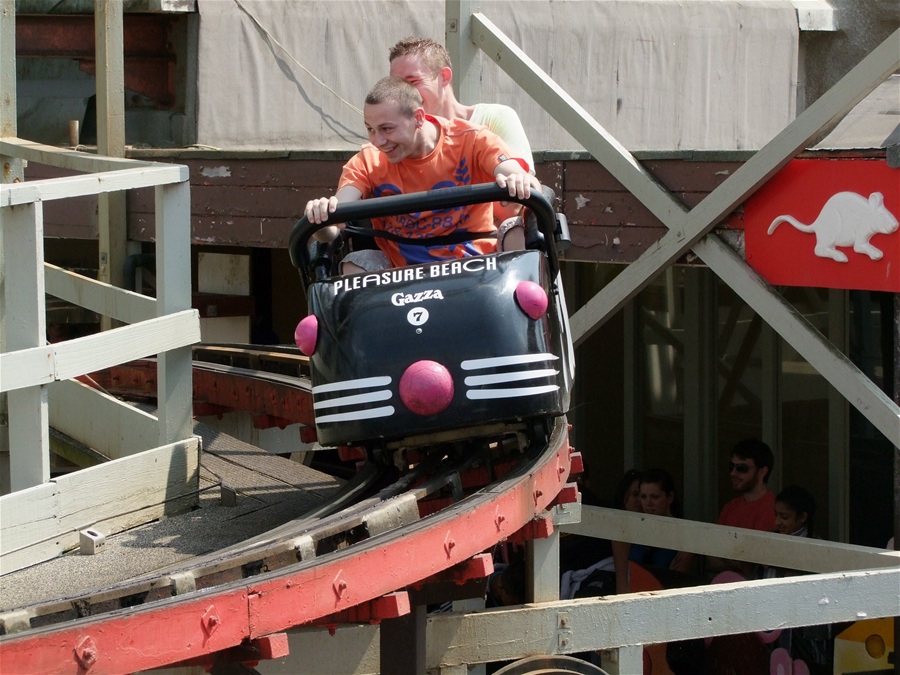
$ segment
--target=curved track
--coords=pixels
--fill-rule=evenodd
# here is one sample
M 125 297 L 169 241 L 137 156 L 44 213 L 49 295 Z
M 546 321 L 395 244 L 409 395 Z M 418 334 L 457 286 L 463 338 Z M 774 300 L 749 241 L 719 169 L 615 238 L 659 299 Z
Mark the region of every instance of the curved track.
M 208 664 L 240 647 L 233 659 L 258 657 L 269 636 L 301 624 L 367 621 L 401 616 L 410 610 L 406 588 L 432 579 L 482 577 L 490 572 L 490 562 L 478 555 L 524 528 L 564 495 L 574 499 L 574 490 L 564 490 L 574 457 L 568 442 L 566 418 L 556 418 L 545 447 L 531 447 L 502 457 L 502 442 L 489 458 L 450 454 L 424 457 L 412 470 L 385 485 L 388 468 L 367 462 L 343 491 L 329 503 L 263 535 L 166 570 L 80 595 L 20 608 L 4 617 L 7 634 L 0 637 L 4 673 L 98 673 L 131 672 L 187 662 Z M 195 367 L 195 399 L 203 405 L 236 408 L 251 401 L 254 414 L 307 423 L 311 408 L 302 358 L 293 350 L 252 350 L 233 347 L 201 347 L 196 357 L 227 362 Z M 135 396 L 145 386 L 128 370 L 111 374 L 102 386 Z M 487 475 L 479 489 L 465 489 L 475 475 Z

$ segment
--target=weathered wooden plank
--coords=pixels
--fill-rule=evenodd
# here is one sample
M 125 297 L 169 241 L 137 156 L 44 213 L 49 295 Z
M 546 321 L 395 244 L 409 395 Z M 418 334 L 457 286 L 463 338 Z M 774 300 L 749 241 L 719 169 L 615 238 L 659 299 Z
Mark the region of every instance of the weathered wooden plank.
M 113 171 L 12 184 L 0 184 L 0 206 L 7 206 L 62 199 L 90 194 L 98 194 L 158 185 L 183 182 L 188 178 L 186 168 L 178 165 L 161 164 Z
M 223 155 L 219 160 L 187 160 L 192 188 L 192 201 L 194 213 L 204 213 L 204 205 L 216 205 L 216 199 L 201 197 L 205 194 L 221 196 L 221 190 L 237 187 L 253 188 L 255 193 L 266 194 L 271 190 L 273 194 L 282 194 L 281 189 L 303 194 L 303 205 L 310 198 L 322 196 L 323 190 L 332 191 L 336 188 L 344 162 L 323 160 L 297 160 L 262 158 L 258 159 L 241 159 Z M 152 192 L 146 189 L 132 191 L 133 208 L 138 211 L 151 211 L 153 204 Z
M 50 146 L 19 138 L 1 138 L 0 143 L 0 154 L 19 157 L 31 163 L 56 167 L 73 172 L 83 172 L 87 173 L 112 171 L 143 166 L 153 166 L 150 162 L 137 160 L 102 156 L 54 146 Z
M 115 287 L 60 268 L 48 263 L 44 263 L 44 273 L 47 293 L 102 315 L 131 324 L 157 318 L 156 299 Z
M 658 227 L 660 236 L 666 231 L 663 226 L 638 199 L 626 192 L 593 191 L 589 192 L 569 192 L 564 201 L 563 210 L 570 224 L 576 224 L 610 226 L 630 226 Z
M 574 224 L 570 222 L 569 226 L 572 245 L 564 254 L 564 259 L 570 261 L 582 261 L 628 263 L 635 260 L 664 233 L 664 229 L 632 225 L 624 226 L 588 225 Z
M 286 248 L 291 230 L 298 218 L 271 219 L 258 217 L 244 218 L 233 218 L 226 216 L 209 217 L 192 215 L 191 244 L 196 245 L 208 244 L 270 248 Z M 156 231 L 152 214 L 131 214 L 129 220 L 128 235 L 130 240 L 145 242 L 155 241 Z
M 673 193 L 683 193 L 697 192 L 706 193 L 711 192 L 721 184 L 741 166 L 742 162 L 665 160 L 648 160 L 642 163 L 646 169 L 668 190 Z
M 193 186 L 192 193 L 192 213 L 212 216 L 277 218 L 282 217 L 297 219 L 301 216 L 308 200 L 327 194 L 334 194 L 335 185 L 307 187 L 300 188 L 291 186 L 273 187 L 244 184 Z
M 59 499 L 59 486 L 52 481 L 0 497 L 0 575 L 24 567 L 13 562 L 20 557 L 29 558 L 22 551 L 29 548 L 50 552 L 47 557 L 52 557 L 62 551 L 55 535 L 58 527 Z
M 159 438 L 159 423 L 157 418 L 100 391 L 74 380 L 63 380 L 49 385 L 49 420 L 52 427 L 92 448 L 112 459 L 116 459 L 148 450 L 158 446 Z
M 572 653 L 642 644 L 654 644 L 723 635 L 856 621 L 862 618 L 895 617 L 900 611 L 897 590 L 900 579 L 900 568 L 893 568 L 702 586 L 623 595 L 514 606 L 502 611 L 458 612 L 436 613 L 427 618 L 427 668 L 445 668 L 451 665 L 515 659 L 523 654 Z
M 285 158 L 258 159 L 223 158 L 215 160 L 183 160 L 190 170 L 192 184 L 196 186 L 206 185 L 211 186 L 234 184 L 263 187 L 314 188 L 325 186 L 336 187 L 344 162 L 340 160 L 293 160 Z
M 0 391 L 7 391 L 49 383 L 55 380 L 69 379 L 111 366 L 197 343 L 200 339 L 199 314 L 191 309 L 137 324 L 113 329 L 102 333 L 53 344 L 0 354 L 0 370 L 3 374 Z
M 193 438 L 128 457 L 81 470 L 39 486 L 0 497 L 0 572 L 7 573 L 51 558 L 78 545 L 80 531 L 88 527 L 95 528 L 107 536 L 175 512 L 174 508 L 184 508 L 184 500 L 197 494 L 199 475 L 199 439 Z
M 223 157 L 204 160 L 185 160 L 191 174 L 191 242 L 196 245 L 211 243 L 249 247 L 282 248 L 287 246 L 289 234 L 307 200 L 334 191 L 343 161 L 277 158 L 237 158 Z M 599 226 L 617 223 L 616 216 L 624 213 L 620 220 L 644 227 L 664 226 L 603 167 L 593 159 L 549 160 L 537 166 L 538 177 L 556 192 L 561 210 L 567 215 L 570 225 Z M 644 168 L 674 193 L 673 197 L 689 208 L 696 206 L 713 189 L 723 182 L 742 162 L 732 162 L 663 158 L 643 161 Z M 45 227 L 47 236 L 96 239 L 96 197 L 84 197 L 69 209 L 54 201 L 45 204 Z M 144 242 L 155 241 L 154 196 L 152 189 L 140 188 L 128 192 L 129 239 Z M 47 178 L 63 170 L 39 165 L 32 175 Z M 613 211 L 598 214 L 594 208 L 612 207 Z M 609 262 L 622 262 L 621 256 L 614 255 Z M 732 213 L 729 222 L 741 222 Z
M 900 552 L 807 538 L 793 537 L 684 519 L 675 519 L 583 505 L 581 522 L 560 526 L 563 531 L 581 535 L 664 547 L 773 566 L 819 573 L 827 573 L 858 569 L 869 569 L 900 566 Z

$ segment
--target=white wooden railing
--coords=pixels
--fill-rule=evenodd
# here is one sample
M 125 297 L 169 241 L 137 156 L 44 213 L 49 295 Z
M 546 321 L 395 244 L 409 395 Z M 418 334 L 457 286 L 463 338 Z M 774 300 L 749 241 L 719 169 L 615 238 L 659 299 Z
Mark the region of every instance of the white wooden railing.
M 2 353 L 0 357 L 0 392 L 7 396 L 10 494 L 0 498 L 1 573 L 45 559 L 77 544 L 79 530 L 102 523 L 107 534 L 154 518 L 197 494 L 199 442 L 192 434 L 192 367 L 190 346 L 200 340 L 199 313 L 191 308 L 189 173 L 185 166 L 104 157 L 41 145 L 14 137 L 0 139 L 0 156 L 84 172 L 70 177 L 0 184 L 0 258 L 2 262 Z M 43 202 L 148 187 L 156 188 L 157 298 L 151 298 L 96 281 L 43 262 Z M 154 417 L 124 405 L 72 379 L 117 364 L 158 354 L 158 415 Z M 47 293 L 127 325 L 77 339 L 48 344 L 46 338 L 45 297 Z M 116 460 L 50 481 L 49 430 L 51 424 L 66 431 L 79 430 L 90 439 L 69 434 Z

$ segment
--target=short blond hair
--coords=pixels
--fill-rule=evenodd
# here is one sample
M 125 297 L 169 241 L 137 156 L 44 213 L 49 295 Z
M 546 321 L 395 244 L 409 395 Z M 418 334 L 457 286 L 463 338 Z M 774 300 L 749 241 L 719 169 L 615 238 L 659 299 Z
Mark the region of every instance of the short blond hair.
M 410 55 L 421 57 L 423 62 L 433 74 L 437 74 L 444 67 L 452 67 L 449 53 L 443 45 L 429 38 L 411 36 L 399 40 L 389 51 L 389 61 L 393 62 L 398 57 Z
M 412 117 L 417 109 L 423 107 L 423 102 L 421 96 L 415 87 L 399 77 L 388 76 L 379 80 L 368 93 L 365 99 L 366 104 L 375 105 L 390 101 L 398 104 L 401 111 L 407 116 Z

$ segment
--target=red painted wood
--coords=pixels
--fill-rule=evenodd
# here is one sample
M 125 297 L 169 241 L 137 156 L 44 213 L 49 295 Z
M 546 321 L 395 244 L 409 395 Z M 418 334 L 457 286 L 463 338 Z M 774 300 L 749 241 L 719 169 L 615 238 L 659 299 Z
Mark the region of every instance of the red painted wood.
M 26 636 L 20 639 L 6 638 L 2 647 L 2 669 L 3 673 L 54 675 L 60 674 L 99 675 L 134 672 L 199 657 L 240 644 L 247 631 L 247 589 L 241 588 L 229 594 L 221 594 L 213 598 L 201 598 L 188 603 L 171 602 L 147 615 L 117 613 L 78 628 Z M 89 671 L 82 668 L 77 660 L 78 647 L 84 643 L 89 638 L 95 652 L 95 660 Z

